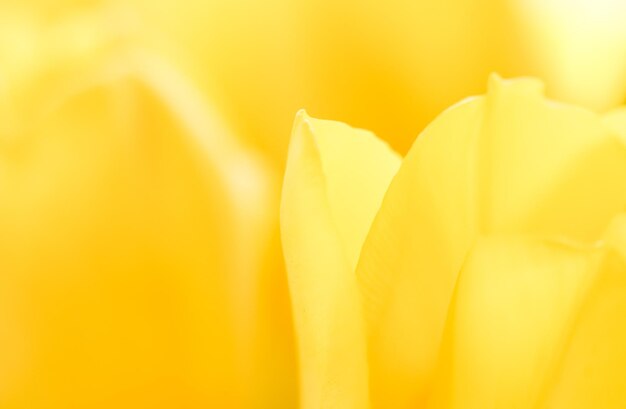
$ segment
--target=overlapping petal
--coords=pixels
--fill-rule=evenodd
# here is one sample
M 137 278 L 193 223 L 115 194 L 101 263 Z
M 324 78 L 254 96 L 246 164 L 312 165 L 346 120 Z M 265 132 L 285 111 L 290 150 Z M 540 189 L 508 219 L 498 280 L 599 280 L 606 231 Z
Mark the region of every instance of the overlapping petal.
M 363 248 L 357 271 L 364 295 L 369 332 L 372 393 L 374 401 L 387 407 L 405 407 L 426 398 L 434 369 L 446 315 L 457 276 L 468 250 L 479 234 L 502 233 L 523 233 L 562 237 L 589 242 L 597 240 L 613 215 L 622 209 L 626 200 L 626 186 L 621 182 L 626 176 L 626 150 L 612 131 L 603 126 L 601 118 L 585 110 L 544 100 L 539 82 L 528 79 L 505 81 L 492 77 L 487 95 L 462 102 L 445 112 L 432 123 L 417 140 L 391 184 Z

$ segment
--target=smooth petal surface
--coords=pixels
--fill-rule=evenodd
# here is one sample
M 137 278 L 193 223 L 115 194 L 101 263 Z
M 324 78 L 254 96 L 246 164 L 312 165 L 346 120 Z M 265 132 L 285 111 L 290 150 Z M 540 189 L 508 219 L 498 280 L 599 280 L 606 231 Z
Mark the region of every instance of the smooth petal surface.
M 607 241 L 614 249 L 605 259 L 594 283 L 569 335 L 569 340 L 561 359 L 560 369 L 546 386 L 544 398 L 538 408 L 559 408 L 563 407 L 578 409 L 593 407 L 612 408 L 620 408 L 626 406 L 626 379 L 623 374 L 626 363 L 626 327 L 622 324 L 626 313 L 626 228 L 626 218 L 622 215 L 614 220 L 607 234 Z
M 281 230 L 292 298 L 300 356 L 301 400 L 303 408 L 365 408 L 369 406 L 368 376 L 365 332 L 354 268 L 363 241 L 389 182 L 400 164 L 400 158 L 373 135 L 335 122 L 314 120 L 301 111 L 296 118 L 285 176 L 281 210 Z
M 604 127 L 600 118 L 585 110 L 544 100 L 539 82 L 528 79 L 504 81 L 492 76 L 487 96 L 467 100 L 447 110 L 431 124 L 417 140 L 391 184 L 363 248 L 357 271 L 364 298 L 370 341 L 372 392 L 375 403 L 388 407 L 405 407 L 415 404 L 425 397 L 435 364 L 446 314 L 456 277 L 467 251 L 479 233 L 524 233 L 571 238 L 588 242 L 597 241 L 613 214 L 621 209 L 626 201 L 626 186 L 621 182 L 626 176 L 626 152 L 617 138 Z
M 0 407 L 13 409 L 82 407 L 97 408 L 179 407 L 192 408 L 240 406 L 242 391 L 236 338 L 239 314 L 233 302 L 237 290 L 229 280 L 240 273 L 237 258 L 257 257 L 238 229 L 240 199 L 229 178 L 247 179 L 253 174 L 260 191 L 249 193 L 248 199 L 264 204 L 263 167 L 220 138 L 223 130 L 202 118 L 211 112 L 199 109 L 179 92 L 177 82 L 159 68 L 158 60 L 117 61 L 67 91 L 43 117 L 0 145 L 0 292 L 0 358 L 5 363 L 0 370 Z M 249 223 L 249 234 L 260 234 L 260 224 Z
M 460 274 L 449 312 L 444 343 L 440 353 L 439 382 L 427 408 L 465 408 L 469 409 L 492 408 L 533 408 L 539 403 L 546 381 L 550 381 L 576 319 L 577 314 L 594 279 L 604 252 L 599 248 L 575 248 L 566 244 L 530 238 L 495 236 L 478 240 L 469 255 Z

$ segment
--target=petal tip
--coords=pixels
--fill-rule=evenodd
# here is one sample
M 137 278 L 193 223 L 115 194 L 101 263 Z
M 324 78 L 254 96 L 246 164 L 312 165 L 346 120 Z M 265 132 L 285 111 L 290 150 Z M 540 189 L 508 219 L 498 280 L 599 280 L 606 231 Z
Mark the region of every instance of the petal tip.
M 311 117 L 307 113 L 305 109 L 300 109 L 296 113 L 292 129 L 291 136 L 292 141 L 300 136 L 308 130 L 311 131 Z
M 310 117 L 304 108 L 302 108 L 298 110 L 296 114 L 295 119 L 296 122 L 308 120 L 306 119 L 310 118 Z
M 312 121 L 315 119 L 308 115 L 305 109 L 300 109 L 296 114 L 293 127 L 292 134 L 292 138 L 296 133 L 300 133 L 304 130 L 312 131 Z

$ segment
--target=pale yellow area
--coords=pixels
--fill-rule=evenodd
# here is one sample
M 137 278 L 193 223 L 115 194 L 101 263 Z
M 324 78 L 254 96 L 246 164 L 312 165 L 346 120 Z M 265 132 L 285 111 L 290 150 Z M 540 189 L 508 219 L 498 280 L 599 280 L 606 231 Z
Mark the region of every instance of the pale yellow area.
M 530 73 L 539 76 L 547 83 L 550 96 L 572 103 L 579 104 L 600 111 L 605 111 L 626 102 L 626 13 L 626 2 L 619 0 L 511 0 L 510 4 L 514 6 L 524 38 L 524 48 L 528 53 Z
M 623 144 L 626 144 L 626 106 L 624 106 L 610 111 L 603 116 L 604 124 L 610 129 L 619 137 Z

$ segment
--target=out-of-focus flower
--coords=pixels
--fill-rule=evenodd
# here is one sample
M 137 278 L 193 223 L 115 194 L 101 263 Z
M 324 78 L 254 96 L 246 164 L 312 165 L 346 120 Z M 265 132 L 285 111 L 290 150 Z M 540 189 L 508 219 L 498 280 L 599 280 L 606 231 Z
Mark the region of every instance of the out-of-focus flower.
M 283 187 L 281 226 L 300 355 L 302 408 L 375 408 L 596 407 L 618 408 L 625 403 L 626 331 L 623 324 L 626 307 L 625 220 L 619 217 L 602 243 L 605 229 L 626 206 L 625 110 L 602 117 L 584 109 L 544 99 L 540 82 L 530 79 L 503 81 L 493 76 L 486 96 L 468 99 L 447 110 L 426 128 L 403 160 L 369 132 L 299 114 L 294 127 Z
M 273 226 L 275 184 L 265 164 L 238 144 L 193 89 L 163 62 L 140 51 L 103 14 L 79 13 L 40 17 L 16 10 L 2 14 L 0 29 L 0 267 L 0 407 L 9 409 L 56 408 L 238 408 L 264 404 L 257 389 L 273 381 L 258 375 L 265 339 L 262 315 L 258 310 L 260 276 Z M 273 400 L 277 407 L 291 396 L 289 391 Z
M 269 154 L 282 166 L 288 142 L 289 128 L 294 112 L 303 107 L 321 116 L 344 118 L 352 123 L 375 131 L 403 152 L 426 123 L 454 101 L 480 92 L 489 73 L 495 70 L 512 76 L 526 73 L 526 57 L 520 44 L 515 18 L 508 2 L 489 0 L 404 1 L 316 0 L 293 1 L 277 0 L 185 1 L 167 0 L 163 1 L 133 0 L 132 4 L 140 20 L 160 36 L 152 44 L 154 48 L 170 56 L 202 86 L 224 109 L 234 128 L 251 143 Z

